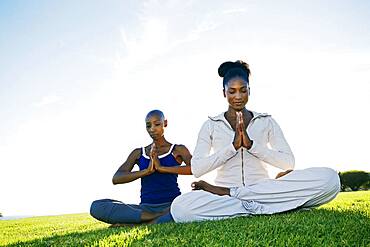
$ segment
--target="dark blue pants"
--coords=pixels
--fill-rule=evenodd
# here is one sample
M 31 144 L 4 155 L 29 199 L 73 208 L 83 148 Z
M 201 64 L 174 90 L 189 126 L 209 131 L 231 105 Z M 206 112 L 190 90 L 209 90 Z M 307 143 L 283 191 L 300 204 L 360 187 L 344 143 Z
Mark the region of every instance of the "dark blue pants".
M 154 204 L 142 203 L 138 205 L 136 204 L 126 204 L 118 200 L 106 199 L 101 200 L 97 200 L 92 203 L 90 209 L 90 213 L 95 219 L 111 224 L 137 223 L 141 223 L 141 212 L 146 211 L 151 213 L 155 213 L 162 212 L 170 208 L 171 202 L 159 204 Z M 162 223 L 174 221 L 170 213 L 160 216 L 156 221 L 156 223 Z

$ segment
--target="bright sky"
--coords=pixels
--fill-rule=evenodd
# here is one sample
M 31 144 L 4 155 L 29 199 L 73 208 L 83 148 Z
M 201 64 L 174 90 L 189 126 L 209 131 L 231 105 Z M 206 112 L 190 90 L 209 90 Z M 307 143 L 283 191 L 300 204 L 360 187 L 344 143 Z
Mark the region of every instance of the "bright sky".
M 93 199 L 112 198 L 130 203 L 139 202 L 140 180 L 124 185 L 112 186 L 111 179 L 116 170 L 134 148 L 149 144 L 150 139 L 145 130 L 144 116 L 149 110 L 157 108 L 163 110 L 169 122 L 165 137 L 171 142 L 185 144 L 192 152 L 200 127 L 209 115 L 216 115 L 227 109 L 227 103 L 222 94 L 222 83 L 217 74 L 217 67 L 224 61 L 241 59 L 249 63 L 252 71 L 250 101 L 247 108 L 255 111 L 270 113 L 280 125 L 295 155 L 297 169 L 313 166 L 328 166 L 342 171 L 351 169 L 370 170 L 369 146 L 370 66 L 370 2 L 365 0 L 313 1 L 179 1 L 30 1 L 2 0 L 0 5 L 0 211 L 5 215 L 41 215 L 80 212 L 87 212 Z M 189 191 L 193 176 L 179 178 L 182 192 Z

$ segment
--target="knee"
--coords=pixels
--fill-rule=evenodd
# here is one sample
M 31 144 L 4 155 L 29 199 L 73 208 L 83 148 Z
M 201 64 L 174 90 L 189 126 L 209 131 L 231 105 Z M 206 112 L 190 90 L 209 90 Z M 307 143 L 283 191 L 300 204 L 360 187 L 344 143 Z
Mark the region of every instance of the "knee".
M 323 179 L 323 181 L 327 187 L 333 188 L 334 187 L 339 187 L 340 189 L 340 181 L 338 173 L 334 170 L 330 168 L 322 168 L 321 174 Z
M 183 204 L 183 196 L 181 195 L 174 199 L 174 200 L 171 205 L 170 211 L 172 216 L 174 220 L 174 221 L 179 222 L 183 222 L 183 220 L 187 214 L 186 209 Z
M 97 200 L 93 201 L 90 207 L 90 215 L 96 219 L 101 220 L 104 218 L 105 211 L 104 208 L 105 200 Z
M 320 178 L 320 187 L 323 191 L 323 193 L 330 194 L 334 194 L 336 195 L 340 190 L 340 179 L 338 173 L 334 170 L 333 169 L 324 167 L 325 168 L 319 168 L 320 170 L 319 176 Z
M 186 222 L 191 221 L 192 217 L 192 213 L 193 211 L 191 207 L 191 205 L 187 199 L 186 201 L 186 194 L 178 196 L 173 202 L 172 202 L 170 210 L 172 216 L 175 222 Z

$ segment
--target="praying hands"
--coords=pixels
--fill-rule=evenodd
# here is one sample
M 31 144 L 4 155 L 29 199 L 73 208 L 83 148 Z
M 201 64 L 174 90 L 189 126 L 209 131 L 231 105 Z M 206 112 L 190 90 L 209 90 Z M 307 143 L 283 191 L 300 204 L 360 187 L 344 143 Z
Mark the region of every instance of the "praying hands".
M 244 123 L 243 114 L 242 112 L 236 112 L 236 117 L 237 117 L 236 121 L 235 134 L 233 142 L 234 147 L 237 151 L 242 146 L 248 149 L 249 149 L 252 147 L 253 141 L 251 140 L 246 132 L 246 128 Z

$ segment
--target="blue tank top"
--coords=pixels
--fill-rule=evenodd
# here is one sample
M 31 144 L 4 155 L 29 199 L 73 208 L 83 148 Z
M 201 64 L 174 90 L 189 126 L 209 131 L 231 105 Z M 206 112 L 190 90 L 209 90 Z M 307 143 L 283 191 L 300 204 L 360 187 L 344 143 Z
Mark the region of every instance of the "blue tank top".
M 160 203 L 172 202 L 177 196 L 181 194 L 180 190 L 178 186 L 177 179 L 178 175 L 174 174 L 154 172 L 150 175 L 141 178 L 141 203 L 162 204 Z M 168 153 L 158 156 L 161 166 L 165 166 L 169 167 L 174 166 L 178 166 L 180 165 L 176 160 L 172 153 L 175 145 L 173 144 L 170 149 Z M 148 167 L 150 162 L 150 158 L 145 154 L 145 148 L 142 148 L 142 153 L 139 159 L 139 166 L 140 170 L 144 170 Z

